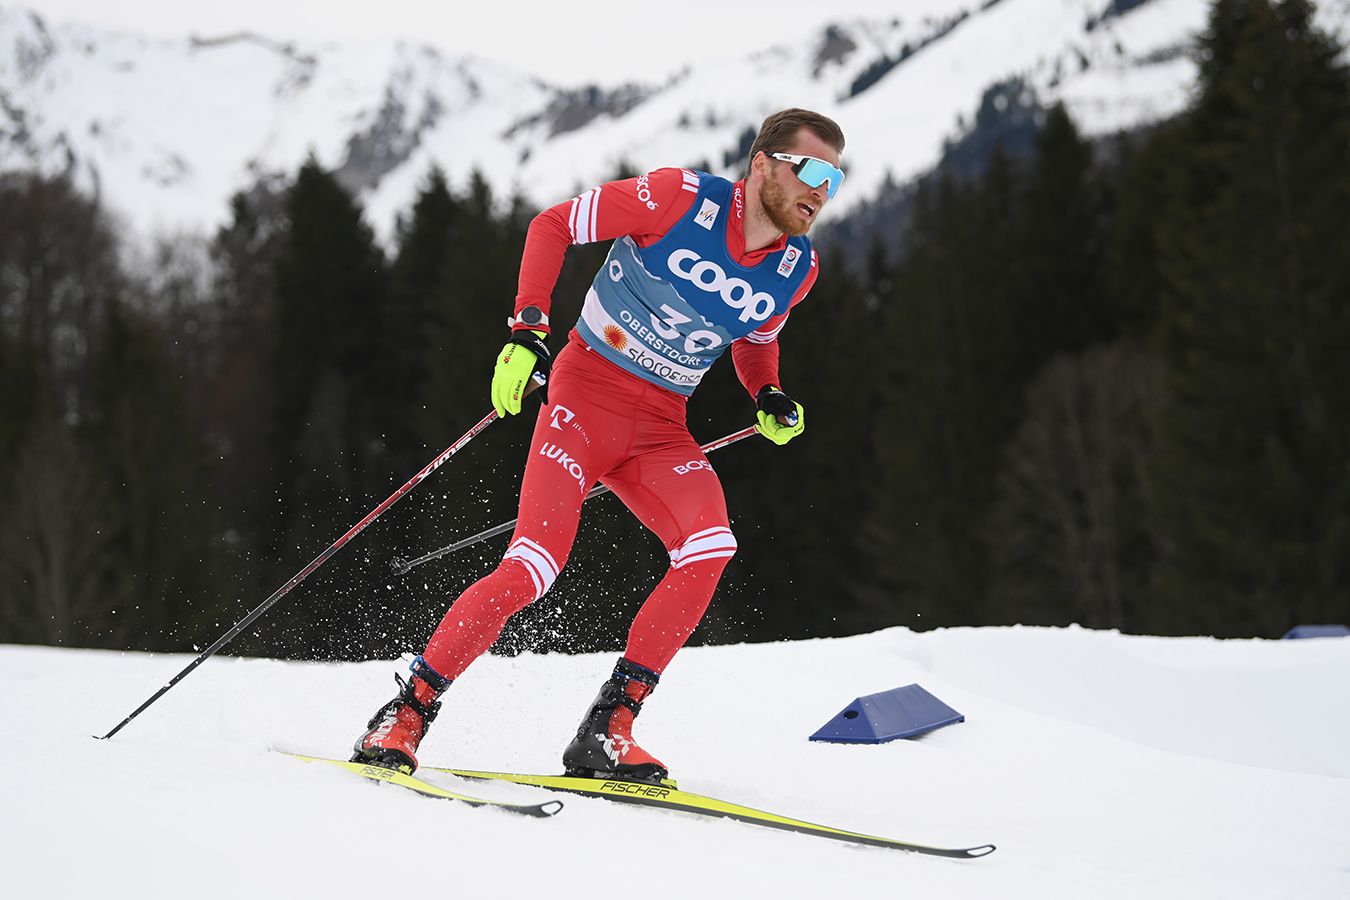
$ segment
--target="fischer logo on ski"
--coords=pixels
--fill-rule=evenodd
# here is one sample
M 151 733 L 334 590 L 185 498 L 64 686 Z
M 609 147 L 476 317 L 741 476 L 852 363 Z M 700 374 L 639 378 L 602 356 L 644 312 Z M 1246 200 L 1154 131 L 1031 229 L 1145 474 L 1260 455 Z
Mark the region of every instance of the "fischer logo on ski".
M 655 799 L 663 799 L 670 796 L 670 789 L 638 782 L 618 781 L 604 781 L 598 789 L 602 792 L 625 794 L 633 794 Z

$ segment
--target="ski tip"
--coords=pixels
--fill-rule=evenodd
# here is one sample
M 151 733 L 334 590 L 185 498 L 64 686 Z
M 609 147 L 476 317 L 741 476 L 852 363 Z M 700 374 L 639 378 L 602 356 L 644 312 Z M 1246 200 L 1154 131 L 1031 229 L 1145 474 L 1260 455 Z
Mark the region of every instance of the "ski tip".
M 560 812 L 564 805 L 562 801 L 556 800 L 538 804 L 538 808 L 543 812 L 544 816 L 552 816 Z
M 965 855 L 969 858 L 977 858 L 989 855 L 996 850 L 996 846 L 992 844 L 987 844 L 969 848 L 964 851 Z

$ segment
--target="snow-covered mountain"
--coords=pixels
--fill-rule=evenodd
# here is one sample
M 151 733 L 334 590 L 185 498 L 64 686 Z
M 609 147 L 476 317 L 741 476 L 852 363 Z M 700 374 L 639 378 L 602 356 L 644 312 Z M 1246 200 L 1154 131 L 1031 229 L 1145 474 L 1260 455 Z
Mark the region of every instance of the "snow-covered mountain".
M 359 193 L 378 232 L 386 238 L 433 163 L 459 185 L 477 168 L 500 193 L 518 191 L 534 205 L 546 205 L 613 174 L 618 166 L 703 165 L 722 173 L 735 172 L 757 125 L 768 112 L 796 104 L 836 116 L 850 139 L 845 156 L 850 182 L 835 204 L 834 215 L 875 194 L 887 178 L 904 182 L 935 164 L 944 141 L 959 135 L 989 85 L 1020 77 L 1044 103 L 1063 100 L 1090 135 L 1132 127 L 1173 114 L 1184 106 L 1196 72 L 1189 51 L 1207 16 L 1208 0 L 906 0 L 889 19 L 822 22 L 797 42 L 689 68 L 666 83 L 565 89 L 491 60 L 398 41 L 296 44 L 247 33 L 167 40 L 77 26 L 51 27 L 36 11 L 0 6 L 0 170 L 69 171 L 141 230 L 213 227 L 226 217 L 229 194 L 262 180 L 289 177 L 310 152 Z M 1350 30 L 1350 0 L 1323 0 L 1320 23 L 1340 35 Z

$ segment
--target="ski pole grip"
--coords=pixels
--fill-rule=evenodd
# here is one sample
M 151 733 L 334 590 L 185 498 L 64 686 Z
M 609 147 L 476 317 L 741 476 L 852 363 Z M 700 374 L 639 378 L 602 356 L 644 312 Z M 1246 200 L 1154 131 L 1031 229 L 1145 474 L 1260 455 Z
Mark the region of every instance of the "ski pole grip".
M 541 401 L 543 405 L 548 405 L 547 390 L 548 374 L 536 370 L 531 376 L 526 386 L 522 395 L 522 400 L 537 390 L 540 391 Z

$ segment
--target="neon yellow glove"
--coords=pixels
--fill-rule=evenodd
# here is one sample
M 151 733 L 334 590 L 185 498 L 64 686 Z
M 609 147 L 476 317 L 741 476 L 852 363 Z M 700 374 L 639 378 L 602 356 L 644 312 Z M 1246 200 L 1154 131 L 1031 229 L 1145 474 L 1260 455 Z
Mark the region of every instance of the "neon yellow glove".
M 805 430 L 804 409 L 776 386 L 766 384 L 756 396 L 757 413 L 758 423 L 755 430 L 781 447 Z
M 545 333 L 534 331 L 517 331 L 498 354 L 491 385 L 491 396 L 494 409 L 499 417 L 519 414 L 533 374 L 538 371 L 547 377 L 551 358 L 544 342 Z

